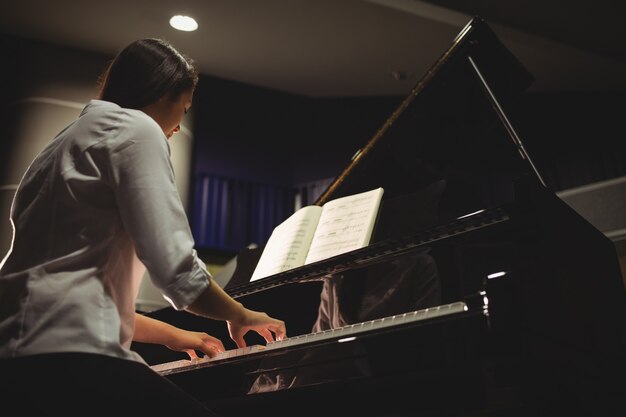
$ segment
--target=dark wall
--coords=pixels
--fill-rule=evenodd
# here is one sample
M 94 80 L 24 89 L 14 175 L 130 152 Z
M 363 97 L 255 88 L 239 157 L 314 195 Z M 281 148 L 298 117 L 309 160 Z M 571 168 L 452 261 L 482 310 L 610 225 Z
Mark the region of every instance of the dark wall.
M 554 191 L 559 191 L 587 184 L 626 175 L 626 126 L 623 119 L 626 114 L 626 91 L 604 91 L 602 92 L 552 92 L 524 94 L 513 110 L 515 127 L 535 164 L 543 175 L 548 186 Z
M 202 76 L 194 100 L 194 173 L 202 172 L 277 184 L 288 185 L 336 176 L 341 169 L 348 164 L 352 156 L 377 130 L 401 99 L 396 97 L 330 98 L 310 98 L 213 77 Z
M 194 96 L 194 154 L 193 163 L 195 172 L 212 173 L 234 178 L 255 179 L 261 182 L 280 183 L 289 183 L 291 179 L 291 158 L 295 150 L 303 141 L 300 128 L 304 123 L 307 114 L 301 110 L 306 106 L 306 100 L 297 96 L 236 82 L 206 76 L 202 76 Z

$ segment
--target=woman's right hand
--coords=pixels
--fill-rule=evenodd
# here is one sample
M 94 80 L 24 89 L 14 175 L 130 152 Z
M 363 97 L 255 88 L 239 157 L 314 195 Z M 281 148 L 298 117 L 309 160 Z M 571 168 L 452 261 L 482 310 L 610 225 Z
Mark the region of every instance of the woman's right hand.
M 246 347 L 246 343 L 244 337 L 249 331 L 254 331 L 264 338 L 268 342 L 283 340 L 286 336 L 286 327 L 284 321 L 270 317 L 265 313 L 243 308 L 241 314 L 235 319 L 227 320 L 227 325 L 231 339 L 236 343 L 239 348 Z

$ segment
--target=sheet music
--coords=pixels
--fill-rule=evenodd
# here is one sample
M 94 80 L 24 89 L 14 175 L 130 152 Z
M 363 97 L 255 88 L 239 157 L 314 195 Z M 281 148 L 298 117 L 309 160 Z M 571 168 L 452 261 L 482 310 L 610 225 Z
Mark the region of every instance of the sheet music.
M 328 202 L 324 205 L 324 209 L 320 217 L 305 263 L 306 264 L 364 247 L 369 243 L 383 192 L 382 187 L 370 191 L 336 199 Z
M 297 267 L 302 266 L 306 257 L 308 249 L 314 233 L 322 208 L 318 206 L 308 206 L 300 209 L 274 229 L 254 272 L 250 280 L 252 281 Z
M 264 249 L 250 280 L 250 282 L 313 262 L 366 246 L 369 242 L 382 197 L 383 188 L 372 190 L 336 199 L 328 202 L 321 207 L 314 205 L 301 208 L 274 229 Z

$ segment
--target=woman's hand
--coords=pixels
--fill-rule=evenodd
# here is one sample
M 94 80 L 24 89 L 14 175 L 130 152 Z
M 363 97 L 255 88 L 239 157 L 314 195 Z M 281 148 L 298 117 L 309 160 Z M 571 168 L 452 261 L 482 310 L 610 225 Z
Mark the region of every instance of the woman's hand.
M 192 359 L 198 358 L 197 352 L 200 351 L 212 358 L 225 350 L 222 342 L 218 339 L 203 332 L 190 331 L 178 328 L 175 328 L 175 330 L 171 332 L 170 337 L 171 341 L 164 345 L 174 351 L 186 352 L 190 357 Z
M 161 321 L 136 313 L 135 316 L 135 330 L 133 340 L 139 342 L 160 344 L 165 346 L 174 351 L 186 352 L 192 359 L 197 358 L 197 351 L 202 352 L 210 357 L 214 357 L 219 353 L 225 350 L 222 342 L 218 339 L 203 332 L 190 331 L 182 329 Z
M 283 340 L 286 336 L 286 330 L 285 323 L 281 320 L 275 319 L 269 316 L 265 313 L 243 308 L 242 313 L 235 319 L 227 320 L 227 325 L 231 339 L 236 343 L 239 348 L 246 347 L 246 343 L 244 339 L 245 334 L 252 330 L 256 332 L 265 339 L 268 343 L 277 340 Z
M 265 313 L 248 309 L 229 295 L 218 285 L 214 282 L 211 282 L 207 289 L 202 293 L 198 297 L 187 309 L 189 311 L 194 314 L 218 320 L 222 320 L 226 321 L 231 339 L 236 343 L 239 348 L 247 347 L 244 339 L 244 335 L 251 330 L 256 332 L 265 339 L 268 343 L 286 338 L 286 327 L 284 321 L 272 318 Z

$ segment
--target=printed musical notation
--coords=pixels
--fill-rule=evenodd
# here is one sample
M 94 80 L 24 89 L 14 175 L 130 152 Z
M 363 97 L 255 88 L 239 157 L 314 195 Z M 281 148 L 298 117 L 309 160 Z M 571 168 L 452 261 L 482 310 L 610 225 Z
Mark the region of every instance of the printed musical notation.
M 378 188 L 373 190 L 332 200 L 321 206 L 311 206 L 303 207 L 274 229 L 267 243 L 251 279 L 253 281 L 300 266 L 364 247 L 369 243 L 382 198 L 383 188 Z

